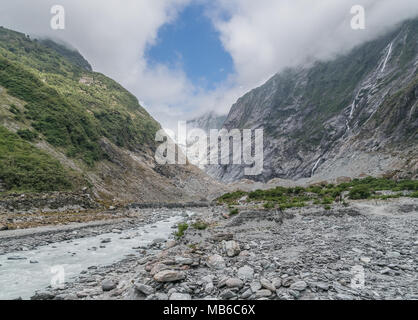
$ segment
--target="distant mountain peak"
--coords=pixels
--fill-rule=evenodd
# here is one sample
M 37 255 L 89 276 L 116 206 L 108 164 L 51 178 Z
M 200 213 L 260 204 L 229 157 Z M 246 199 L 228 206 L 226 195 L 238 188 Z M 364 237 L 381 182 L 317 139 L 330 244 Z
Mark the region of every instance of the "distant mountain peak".
M 206 113 L 199 117 L 187 121 L 187 127 L 191 129 L 196 128 L 201 129 L 208 133 L 212 129 L 220 129 L 222 128 L 227 117 L 227 115 L 220 115 L 214 112 L 215 111 L 211 111 Z

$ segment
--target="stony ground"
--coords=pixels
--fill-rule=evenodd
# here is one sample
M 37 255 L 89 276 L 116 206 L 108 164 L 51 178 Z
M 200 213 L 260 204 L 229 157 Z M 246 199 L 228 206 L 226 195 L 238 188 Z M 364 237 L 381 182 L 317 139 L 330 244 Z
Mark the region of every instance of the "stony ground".
M 66 284 L 58 290 L 46 290 L 33 298 L 40 299 L 187 299 L 399 299 L 418 299 L 418 199 L 399 199 L 386 201 L 365 201 L 351 203 L 349 207 L 335 207 L 329 211 L 316 207 L 280 212 L 255 211 L 250 208 L 242 208 L 241 213 L 233 217 L 226 217 L 227 208 L 195 209 L 196 215 L 187 221 L 190 225 L 197 220 L 202 220 L 211 225 L 205 230 L 196 230 L 191 226 L 180 240 L 171 240 L 165 243 L 157 242 L 140 250 L 138 254 L 116 264 L 86 270 L 75 282 Z

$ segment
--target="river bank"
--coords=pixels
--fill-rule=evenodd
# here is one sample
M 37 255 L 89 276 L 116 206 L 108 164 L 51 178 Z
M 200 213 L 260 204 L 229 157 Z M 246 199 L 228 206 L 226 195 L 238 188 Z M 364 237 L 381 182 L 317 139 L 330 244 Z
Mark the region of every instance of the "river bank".
M 418 203 L 416 199 L 400 198 L 402 199 L 356 201 L 350 202 L 349 207 L 336 205 L 330 210 L 324 210 L 321 206 L 289 209 L 284 212 L 253 209 L 244 205 L 236 216 L 228 217 L 228 207 L 194 208 L 191 215 L 181 211 L 182 220 L 189 226 L 180 240 L 171 235 L 169 240 L 152 242 L 139 249 L 130 256 L 108 265 L 97 265 L 82 271 L 77 277 L 57 288 L 44 288 L 33 299 L 162 299 L 222 299 L 226 300 L 249 299 L 418 299 L 418 213 Z M 166 218 L 171 215 L 168 209 Z

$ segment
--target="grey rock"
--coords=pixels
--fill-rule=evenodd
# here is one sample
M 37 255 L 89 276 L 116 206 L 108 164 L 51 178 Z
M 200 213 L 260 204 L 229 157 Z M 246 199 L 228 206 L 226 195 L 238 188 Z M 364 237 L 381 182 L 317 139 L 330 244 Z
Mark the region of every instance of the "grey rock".
M 192 258 L 183 257 L 177 256 L 179 257 L 175 257 L 175 263 L 181 265 L 192 265 L 194 261 L 193 260 Z
M 384 275 L 389 274 L 392 270 L 389 268 L 385 268 L 379 272 Z
M 234 257 L 240 254 L 240 247 L 238 243 L 237 242 L 232 240 L 233 241 L 223 241 L 222 243 L 223 249 L 227 256 L 230 257 Z
M 264 278 L 261 278 L 260 281 L 260 285 L 261 283 L 262 287 L 271 291 L 274 292 L 276 291 L 276 287 L 268 280 Z
M 40 293 L 36 293 L 33 297 L 32 295 L 31 300 L 50 300 L 54 299 L 55 295 L 49 292 L 38 292 Z
M 241 296 L 242 299 L 249 299 L 247 298 L 251 297 L 252 293 L 253 293 L 251 289 L 249 289 L 245 291 Z
M 254 276 L 254 269 L 249 266 L 246 266 L 239 268 L 238 273 L 238 277 L 244 281 L 249 281 L 253 280 Z
M 272 280 L 272 283 L 276 289 L 280 288 L 282 285 L 282 279 L 280 278 L 276 278 Z
M 299 299 L 301 295 L 299 291 L 290 289 L 289 288 L 288 292 L 290 295 L 291 296 L 296 299 Z
M 148 296 L 149 295 L 153 294 L 155 291 L 153 287 L 143 284 L 140 283 L 135 285 L 135 289 L 141 293 Z
M 76 294 L 72 293 L 68 294 L 66 294 L 64 298 L 64 300 L 71 300 L 69 301 L 73 300 L 77 300 L 78 298 Z
M 295 282 L 295 279 L 292 277 L 287 277 L 283 279 L 282 280 L 282 286 L 285 287 L 290 287 L 291 284 Z
M 237 278 L 229 278 L 225 283 L 225 285 L 229 288 L 242 288 L 244 286 L 244 282 L 241 280 Z
M 22 256 L 11 256 L 6 259 L 14 261 L 21 260 L 27 260 L 27 258 Z
M 304 281 L 296 281 L 298 282 L 293 283 L 290 287 L 291 290 L 302 291 L 306 290 L 307 286 L 307 283 Z
M 210 282 L 206 284 L 205 289 L 205 293 L 209 295 L 213 292 L 214 288 L 214 286 L 212 282 Z
M 371 258 L 367 257 L 362 257 L 361 256 L 360 261 L 367 264 L 371 262 Z
M 166 249 L 170 249 L 176 246 L 177 244 L 178 243 L 174 240 L 170 240 L 166 242 L 165 247 Z
M 330 287 L 329 284 L 328 284 L 324 282 L 314 282 L 310 284 L 310 286 L 324 291 L 328 291 Z
M 266 289 L 262 289 L 262 290 L 257 291 L 255 297 L 258 298 L 270 297 L 272 294 L 272 292 L 271 291 Z
M 336 295 L 336 299 L 339 300 L 353 300 L 353 297 L 352 296 L 347 294 L 340 293 Z
M 154 239 L 152 242 L 152 245 L 156 245 L 161 244 L 165 242 L 166 242 L 166 240 L 162 238 L 156 238 L 158 239 Z
M 176 292 L 171 294 L 169 300 L 185 301 L 190 300 L 191 300 L 191 296 L 188 294 L 180 293 Z
M 256 292 L 262 288 L 262 286 L 260 282 L 258 281 L 253 281 L 250 285 L 250 287 L 252 291 L 252 292 Z
M 398 258 L 402 255 L 398 252 L 394 251 L 391 251 L 386 253 L 386 257 L 391 258 Z
M 210 256 L 207 261 L 207 264 L 210 268 L 215 269 L 224 269 L 226 265 L 225 262 L 225 260 L 219 255 L 215 254 L 215 255 Z
M 169 296 L 167 294 L 163 293 L 157 293 L 155 294 L 157 299 L 157 300 L 164 301 L 165 301 L 169 300 Z
M 110 280 L 104 280 L 102 283 L 102 290 L 105 292 L 111 291 L 116 288 L 117 284 Z
M 229 289 L 225 289 L 227 290 L 222 291 L 220 295 L 221 298 L 225 300 L 227 300 L 235 297 L 237 295 L 234 292 Z
M 164 270 L 159 272 L 154 275 L 154 279 L 155 281 L 164 283 L 167 282 L 174 282 L 182 280 L 184 280 L 186 276 L 184 272 L 172 270 Z

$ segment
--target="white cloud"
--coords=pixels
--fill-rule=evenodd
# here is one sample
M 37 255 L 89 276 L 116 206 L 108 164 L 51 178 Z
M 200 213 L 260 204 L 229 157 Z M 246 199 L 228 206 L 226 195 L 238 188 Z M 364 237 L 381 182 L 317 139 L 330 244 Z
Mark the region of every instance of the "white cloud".
M 309 61 L 320 59 L 329 59 L 340 53 L 346 52 L 357 45 L 374 38 L 397 23 L 404 20 L 418 15 L 418 1 L 414 0 L 316 0 L 216 0 L 211 16 L 217 28 L 220 32 L 223 45 L 233 58 L 237 72 L 237 82 L 246 87 L 253 87 L 285 67 L 303 64 Z M 350 22 L 352 18 L 350 11 L 353 5 L 363 5 L 366 12 L 366 30 L 356 31 L 352 30 Z
M 305 63 L 310 59 L 328 59 L 376 36 L 404 19 L 418 15 L 418 1 L 413 0 L 272 0 L 148 0 L 59 0 L 66 10 L 66 30 L 56 32 L 50 28 L 50 9 L 57 0 L 2 0 L 0 11 L 1 25 L 27 33 L 57 37 L 76 46 L 96 70 L 114 78 L 135 94 L 144 104 L 149 112 L 166 126 L 173 127 L 178 119 L 184 120 L 200 113 L 204 110 L 226 111 L 237 98 L 285 67 Z M 174 22 L 180 11 L 192 1 L 205 2 L 208 6 L 208 14 L 219 31 L 222 43 L 233 59 L 236 72 L 214 90 L 207 91 L 190 82 L 181 66 L 149 65 L 145 58 L 146 47 L 156 43 L 159 29 L 165 24 Z M 365 31 L 353 31 L 350 27 L 350 8 L 356 4 L 363 4 L 366 9 L 367 27 Z

